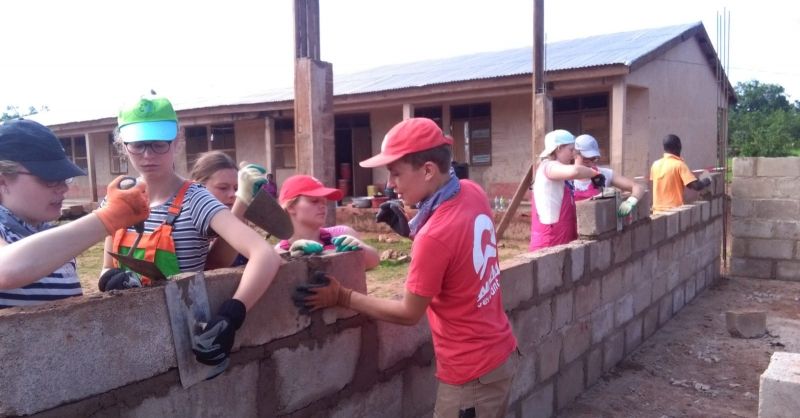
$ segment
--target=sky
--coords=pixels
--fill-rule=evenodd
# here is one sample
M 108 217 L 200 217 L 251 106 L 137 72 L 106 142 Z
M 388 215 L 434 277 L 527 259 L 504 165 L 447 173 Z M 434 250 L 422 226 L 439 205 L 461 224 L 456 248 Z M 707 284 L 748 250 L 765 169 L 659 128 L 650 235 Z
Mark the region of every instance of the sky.
M 163 0 L 115 1 L 12 0 L 2 4 L 4 42 L 0 55 L 0 106 L 46 106 L 55 111 L 101 109 L 110 115 L 121 105 L 152 89 L 170 98 L 210 97 L 219 94 L 234 94 L 291 86 L 293 77 L 293 0 L 241 0 L 176 2 Z M 366 0 L 320 0 L 321 17 L 321 59 L 332 63 L 335 75 L 386 65 L 532 45 L 532 0 L 410 0 L 396 1 Z M 772 0 L 674 0 L 667 2 L 636 0 L 545 0 L 545 37 L 549 41 L 702 21 L 713 43 L 717 39 L 717 13 L 730 11 L 729 76 L 733 83 L 755 79 L 784 86 L 791 100 L 800 100 L 800 58 L 794 44 L 800 25 L 800 2 Z

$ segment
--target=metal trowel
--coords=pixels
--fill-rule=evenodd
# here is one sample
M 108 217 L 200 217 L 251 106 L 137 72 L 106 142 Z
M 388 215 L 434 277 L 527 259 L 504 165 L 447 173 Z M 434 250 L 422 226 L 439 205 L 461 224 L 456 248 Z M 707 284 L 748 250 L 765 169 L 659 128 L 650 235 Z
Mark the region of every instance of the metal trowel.
M 203 272 L 198 272 L 194 276 L 169 281 L 165 287 L 166 300 L 168 309 L 180 379 L 183 387 L 188 388 L 195 384 L 211 378 L 223 372 L 228 367 L 229 359 L 218 365 L 214 366 L 205 365 L 197 361 L 192 350 L 195 344 L 196 335 L 200 333 L 211 318 L 211 313 Z
M 290 217 L 280 205 L 266 190 L 262 188 L 258 192 L 244 214 L 245 218 L 267 232 L 267 233 L 280 239 L 289 239 L 293 233 L 293 227 Z

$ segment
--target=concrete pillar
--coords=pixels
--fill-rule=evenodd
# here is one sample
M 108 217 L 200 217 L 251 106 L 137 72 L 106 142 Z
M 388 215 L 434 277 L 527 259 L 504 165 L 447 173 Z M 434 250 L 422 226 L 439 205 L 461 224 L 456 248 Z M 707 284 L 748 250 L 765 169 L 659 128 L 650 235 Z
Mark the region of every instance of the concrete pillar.
M 264 117 L 264 131 L 265 153 L 265 160 L 268 172 L 275 173 L 275 167 L 275 128 L 274 119 L 271 117 Z
M 414 117 L 414 109 L 415 109 L 414 105 L 409 103 L 405 103 L 404 105 L 403 103 L 403 120 L 406 120 Z
M 335 187 L 335 152 L 333 102 L 333 75 L 332 64 L 307 58 L 297 58 L 295 68 L 295 85 L 294 122 L 297 172 L 311 175 L 330 187 Z M 335 211 L 329 211 L 327 220 L 330 225 L 335 221 Z
M 610 150 L 610 161 L 612 169 L 618 173 L 624 173 L 624 162 L 623 158 L 626 97 L 627 86 L 624 80 L 620 80 L 613 85 L 611 99 L 611 109 Z

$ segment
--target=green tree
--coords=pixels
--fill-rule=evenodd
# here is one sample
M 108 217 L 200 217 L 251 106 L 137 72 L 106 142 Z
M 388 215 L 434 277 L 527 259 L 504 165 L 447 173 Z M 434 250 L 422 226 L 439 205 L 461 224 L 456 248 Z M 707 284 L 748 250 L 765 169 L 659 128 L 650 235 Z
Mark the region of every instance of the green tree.
M 755 80 L 744 83 L 737 83 L 735 88 L 738 101 L 730 115 L 729 127 L 730 139 L 730 150 L 731 155 L 773 157 L 791 155 L 793 149 L 797 147 L 800 136 L 800 109 L 788 101 L 783 87 L 775 84 L 765 84 Z

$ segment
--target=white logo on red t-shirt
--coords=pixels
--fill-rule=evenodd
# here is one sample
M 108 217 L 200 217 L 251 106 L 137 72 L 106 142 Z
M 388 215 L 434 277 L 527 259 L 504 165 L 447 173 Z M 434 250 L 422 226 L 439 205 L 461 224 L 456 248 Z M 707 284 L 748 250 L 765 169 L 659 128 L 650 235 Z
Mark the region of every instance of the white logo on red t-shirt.
M 473 252 L 473 266 L 479 280 L 484 282 L 481 286 L 477 299 L 478 308 L 488 305 L 492 297 L 499 290 L 499 277 L 500 273 L 497 254 L 497 248 L 496 237 L 493 222 L 486 214 L 479 214 L 475 219 L 474 225 Z M 489 236 L 488 242 L 484 243 L 484 236 L 487 231 Z

